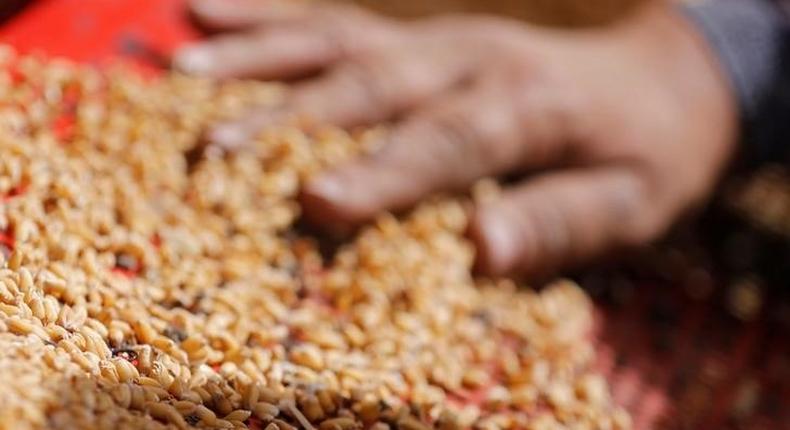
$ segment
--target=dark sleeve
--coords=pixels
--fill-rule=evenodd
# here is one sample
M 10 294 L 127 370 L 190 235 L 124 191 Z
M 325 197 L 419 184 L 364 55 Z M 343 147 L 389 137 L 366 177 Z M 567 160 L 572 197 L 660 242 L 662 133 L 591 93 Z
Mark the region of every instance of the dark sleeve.
M 790 163 L 790 48 L 790 20 L 780 4 L 764 0 L 703 0 L 686 7 L 686 12 L 701 29 L 718 54 L 721 62 L 727 72 L 736 91 L 741 112 L 745 159 L 750 164 L 770 161 Z

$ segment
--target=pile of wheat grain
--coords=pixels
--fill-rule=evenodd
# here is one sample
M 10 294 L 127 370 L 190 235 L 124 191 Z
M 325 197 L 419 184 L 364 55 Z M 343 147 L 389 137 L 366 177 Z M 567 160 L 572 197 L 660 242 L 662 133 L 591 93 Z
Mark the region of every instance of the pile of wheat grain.
M 592 304 L 576 286 L 561 282 L 541 292 L 517 288 L 510 280 L 477 281 L 469 274 L 474 251 L 462 236 L 466 218 L 461 201 L 446 199 L 428 203 L 401 220 L 384 215 L 326 261 L 314 241 L 293 229 L 300 210 L 295 198 L 301 180 L 317 170 L 364 151 L 369 139 L 332 129 L 294 125 L 265 132 L 251 150 L 234 155 L 195 151 L 201 129 L 216 119 L 236 113 L 253 103 L 276 104 L 286 89 L 272 84 L 232 82 L 222 84 L 180 76 L 145 79 L 128 71 L 92 69 L 62 61 L 18 56 L 5 48 L 0 59 L 0 377 L 0 428 L 227 428 L 347 430 L 351 429 L 500 428 L 620 429 L 628 426 L 628 416 L 611 403 L 606 382 L 589 369 L 592 353 L 589 337 Z

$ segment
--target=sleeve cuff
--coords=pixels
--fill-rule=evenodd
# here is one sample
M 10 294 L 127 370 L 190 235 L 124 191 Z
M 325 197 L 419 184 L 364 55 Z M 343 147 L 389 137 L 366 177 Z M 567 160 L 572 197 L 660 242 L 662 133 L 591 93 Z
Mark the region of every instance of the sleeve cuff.
M 790 156 L 787 143 L 782 137 L 790 135 L 790 122 L 783 118 L 790 109 L 790 76 L 785 76 L 790 65 L 784 60 L 790 52 L 786 42 L 788 38 L 787 28 L 788 18 L 777 5 L 766 0 L 702 0 L 686 6 L 684 12 L 700 29 L 718 55 L 736 93 L 743 124 L 743 136 L 746 142 L 745 164 L 759 163 L 771 160 L 778 161 Z
M 742 108 L 747 117 L 755 113 L 762 99 L 775 81 L 778 73 L 784 21 L 782 13 L 775 5 L 763 0 L 706 0 L 697 2 L 686 7 L 686 13 L 696 22 L 719 55 L 736 91 Z

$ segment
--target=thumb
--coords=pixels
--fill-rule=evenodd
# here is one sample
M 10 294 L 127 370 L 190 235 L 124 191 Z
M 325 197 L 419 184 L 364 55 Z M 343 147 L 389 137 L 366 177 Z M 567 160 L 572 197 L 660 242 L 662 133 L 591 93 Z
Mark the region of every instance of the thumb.
M 645 242 L 657 236 L 668 223 L 654 213 L 639 176 L 630 169 L 615 167 L 604 167 L 559 172 L 532 179 L 505 192 L 501 199 L 478 208 L 470 224 L 469 234 L 476 243 L 478 251 L 477 264 L 481 272 L 497 275 L 518 272 L 530 275 L 547 274 L 569 264 L 577 263 L 615 247 Z

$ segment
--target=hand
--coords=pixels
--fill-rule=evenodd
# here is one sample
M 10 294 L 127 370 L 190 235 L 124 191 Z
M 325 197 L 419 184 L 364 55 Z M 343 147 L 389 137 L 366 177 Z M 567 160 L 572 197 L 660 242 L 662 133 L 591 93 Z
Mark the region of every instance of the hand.
M 500 198 L 477 207 L 470 226 L 470 236 L 477 243 L 479 268 L 488 273 L 544 273 L 594 257 L 613 248 L 643 244 L 661 235 L 677 217 L 705 200 L 732 154 L 737 130 L 736 110 L 730 89 L 705 41 L 685 19 L 663 2 L 650 3 L 613 26 L 594 30 L 572 31 L 541 29 L 502 19 L 488 17 L 452 16 L 406 23 L 389 20 L 351 7 L 319 3 L 197 0 L 192 3 L 193 12 L 203 24 L 217 30 L 246 30 L 213 38 L 177 53 L 175 65 L 185 71 L 213 77 L 289 78 L 325 72 L 294 87 L 285 110 L 257 110 L 233 122 L 217 125 L 208 136 L 218 144 L 237 148 L 264 126 L 293 113 L 348 127 L 398 118 L 381 151 L 318 176 L 303 187 L 304 207 L 311 220 L 330 224 L 362 222 L 383 210 L 407 208 L 434 191 L 461 189 L 488 175 L 531 173 L 529 177 L 506 190 Z

